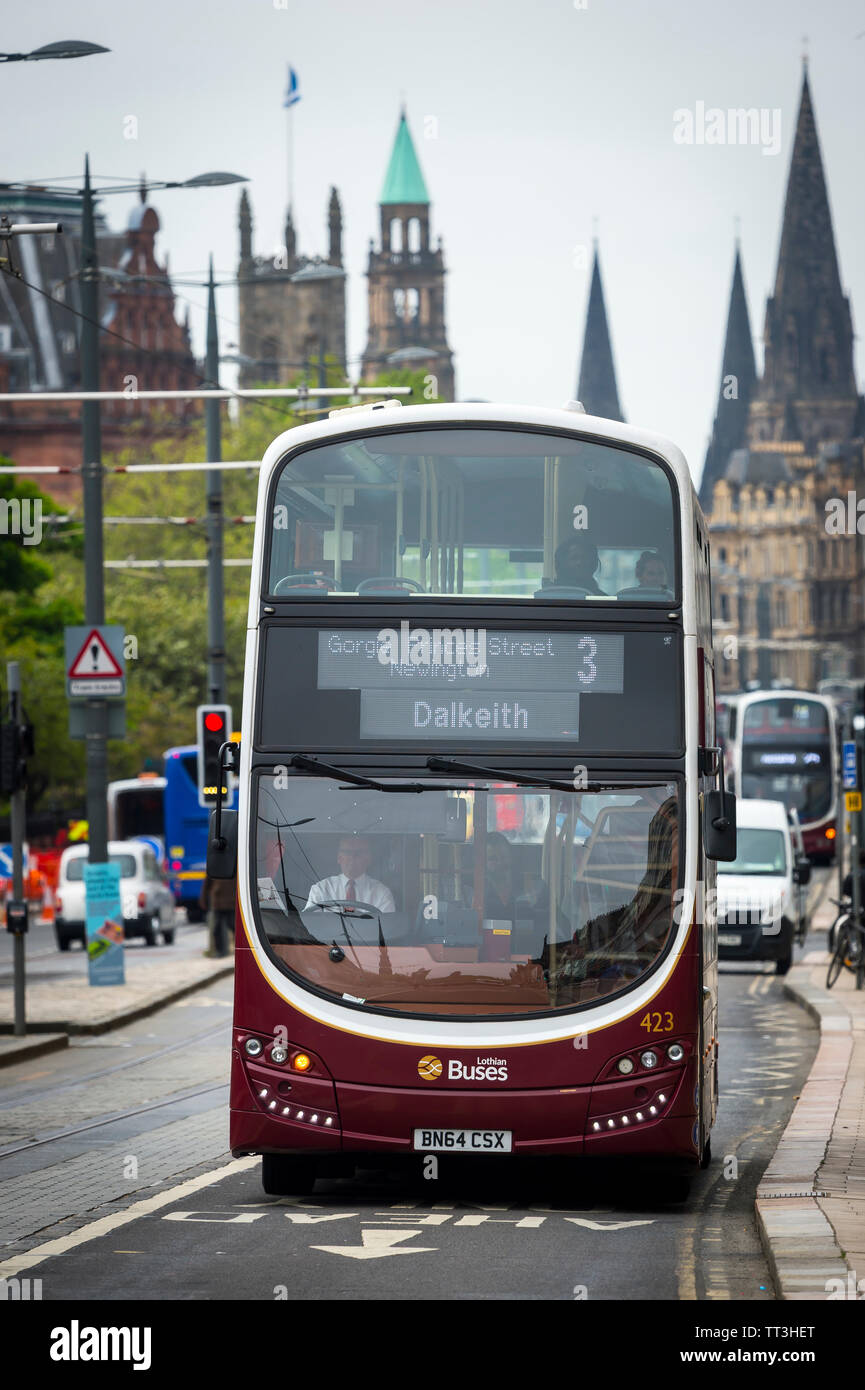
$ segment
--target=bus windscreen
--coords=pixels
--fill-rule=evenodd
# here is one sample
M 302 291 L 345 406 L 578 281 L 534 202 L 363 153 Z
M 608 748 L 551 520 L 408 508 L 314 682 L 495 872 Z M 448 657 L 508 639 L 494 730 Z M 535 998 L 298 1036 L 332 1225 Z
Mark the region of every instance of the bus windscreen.
M 828 711 L 821 702 L 800 697 L 778 697 L 757 700 L 745 709 L 742 725 L 741 780 L 742 795 L 751 798 L 780 800 L 790 809 L 795 809 L 804 822 L 819 820 L 829 814 L 833 798 L 831 733 Z
M 588 1005 L 634 986 L 658 964 L 676 929 L 681 852 L 679 787 L 673 782 L 578 794 L 478 782 L 444 788 L 429 782 L 422 794 L 341 786 L 339 781 L 260 774 L 254 794 L 254 900 L 260 937 L 279 967 L 305 985 L 342 1003 L 404 1014 L 495 1017 L 553 1012 Z
M 161 837 L 164 832 L 164 813 L 162 789 L 145 788 L 147 789 L 131 788 L 117 794 L 115 814 L 116 839 L 125 840 L 141 836 L 152 836 Z
M 544 746 L 558 741 L 586 751 L 677 756 L 683 751 L 681 635 L 661 630 L 625 632 L 427 628 L 405 622 L 379 629 L 313 627 L 274 622 L 265 629 L 257 746 L 276 749 L 290 747 L 342 749 L 396 741 L 407 746 L 482 740 L 487 747 Z

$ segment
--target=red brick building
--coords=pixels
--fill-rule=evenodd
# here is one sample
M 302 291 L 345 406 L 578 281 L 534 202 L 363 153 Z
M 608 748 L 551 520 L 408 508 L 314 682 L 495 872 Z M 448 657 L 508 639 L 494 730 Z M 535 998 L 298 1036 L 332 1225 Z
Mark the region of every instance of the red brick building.
M 130 390 L 130 400 L 102 403 L 103 451 L 107 453 L 130 444 L 130 423 L 141 422 L 134 436 L 145 450 L 147 444 L 200 412 L 198 402 L 140 402 L 131 397 L 134 389 L 182 389 L 200 386 L 203 373 L 192 352 L 187 321 L 179 322 L 167 264 L 160 264 L 155 253 L 159 222 L 156 210 L 145 203 L 144 192 L 123 233 L 110 232 L 101 213 L 95 218 L 100 270 L 100 366 L 102 390 Z M 73 391 L 80 388 L 80 297 L 78 279 L 82 203 L 77 195 L 56 194 L 37 188 L 11 193 L 0 188 L 0 207 L 15 221 L 61 222 L 63 233 L 18 237 L 13 243 L 14 275 L 0 275 L 0 391 L 23 392 Z M 75 468 L 81 464 L 80 404 L 40 400 L 35 394 L 32 402 L 0 402 L 0 452 L 19 465 L 58 465 Z M 80 495 L 80 479 L 74 475 L 45 478 L 43 487 L 59 498 L 71 500 Z

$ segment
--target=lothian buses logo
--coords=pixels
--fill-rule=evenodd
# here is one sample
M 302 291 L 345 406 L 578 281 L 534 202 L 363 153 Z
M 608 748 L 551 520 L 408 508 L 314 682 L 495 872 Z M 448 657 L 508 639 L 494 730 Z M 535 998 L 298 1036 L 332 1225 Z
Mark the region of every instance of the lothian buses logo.
M 456 1059 L 449 1059 L 447 1074 L 449 1080 L 469 1080 L 506 1081 L 508 1076 L 506 1059 L 494 1056 L 476 1058 L 475 1064 L 470 1066 L 463 1063 Z M 442 1075 L 443 1067 L 441 1060 L 430 1054 L 421 1058 L 418 1064 L 418 1073 L 422 1079 L 437 1079 Z

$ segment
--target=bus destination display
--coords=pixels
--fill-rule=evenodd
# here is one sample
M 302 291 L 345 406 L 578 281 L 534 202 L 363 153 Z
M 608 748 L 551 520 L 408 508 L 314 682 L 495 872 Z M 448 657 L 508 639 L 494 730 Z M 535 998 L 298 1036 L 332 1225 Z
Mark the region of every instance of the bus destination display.
M 318 688 L 360 691 L 360 737 L 483 738 L 501 741 L 578 738 L 579 732 L 581 694 L 623 693 L 624 637 L 620 634 L 495 632 L 482 628 L 417 628 L 403 622 L 398 629 L 321 631 L 318 635 Z
M 539 748 L 559 745 L 614 754 L 635 751 L 641 755 L 680 754 L 684 737 L 681 634 L 658 626 L 638 631 L 471 628 L 436 628 L 400 622 L 378 629 L 279 621 L 263 625 L 264 672 L 257 695 L 255 746 L 273 750 L 302 746 L 334 753 L 374 744 L 433 749 L 447 745 Z

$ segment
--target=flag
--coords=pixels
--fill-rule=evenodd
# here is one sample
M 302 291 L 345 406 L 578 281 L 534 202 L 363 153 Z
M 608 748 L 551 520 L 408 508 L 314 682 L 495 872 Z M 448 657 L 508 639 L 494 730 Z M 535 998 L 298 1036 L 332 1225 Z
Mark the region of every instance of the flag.
M 296 72 L 291 66 L 289 68 L 288 84 L 283 104 L 283 108 L 289 108 L 300 101 L 299 86 Z

